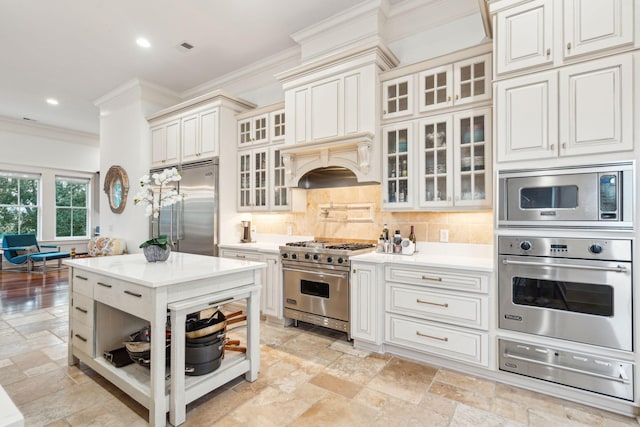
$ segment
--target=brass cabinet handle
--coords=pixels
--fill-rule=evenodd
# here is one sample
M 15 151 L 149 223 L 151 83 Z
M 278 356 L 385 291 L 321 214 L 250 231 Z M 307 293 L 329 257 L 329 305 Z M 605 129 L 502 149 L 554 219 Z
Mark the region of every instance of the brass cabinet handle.
M 567 50 L 570 50 L 572 47 L 572 45 L 570 41 L 568 44 L 567 42 Z
M 89 313 L 88 312 L 87 310 L 80 307 L 75 307 L 75 309 L 85 314 Z
M 448 303 L 443 303 L 445 304 L 426 301 L 422 300 L 418 298 L 416 301 L 418 303 L 425 304 L 442 307 L 447 308 L 449 307 Z
M 236 258 L 246 259 L 245 258 L 247 257 L 244 255 L 236 254 Z
M 422 279 L 422 280 L 426 280 L 442 282 L 442 277 L 438 277 L 434 278 L 435 277 L 424 276 L 423 274 Z
M 561 149 L 566 149 L 566 145 L 568 145 L 566 143 L 562 143 L 561 147 L 563 148 Z
M 140 298 L 142 297 L 142 294 L 132 292 L 128 290 L 125 290 L 124 293 L 135 297 Z
M 87 342 L 87 339 L 82 336 L 78 334 L 73 335 L 84 342 Z
M 101 282 L 97 282 L 98 285 L 108 288 L 112 288 L 112 285 Z
M 448 96 L 447 101 L 450 102 L 451 100 L 451 96 Z
M 554 151 L 555 147 L 555 144 L 550 144 L 550 146 L 549 146 L 551 151 Z
M 422 332 L 417 331 L 416 334 L 417 335 L 419 336 L 437 340 L 441 341 L 448 342 L 448 338 L 446 337 L 443 338 L 429 335 L 425 334 L 420 333 Z
M 546 53 L 547 57 L 551 56 L 550 55 L 550 50 L 551 52 L 550 48 L 547 48 Z

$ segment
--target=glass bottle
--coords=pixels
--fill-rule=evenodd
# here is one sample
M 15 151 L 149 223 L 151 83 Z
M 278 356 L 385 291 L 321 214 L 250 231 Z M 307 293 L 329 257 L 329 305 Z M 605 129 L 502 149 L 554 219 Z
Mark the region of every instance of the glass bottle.
M 393 252 L 396 253 L 400 253 L 402 250 L 401 244 L 402 240 L 401 233 L 400 235 L 400 230 L 395 230 L 395 232 L 393 242 Z
M 410 227 L 410 233 L 408 237 L 411 242 L 416 243 L 416 237 L 414 231 L 414 227 L 412 224 Z

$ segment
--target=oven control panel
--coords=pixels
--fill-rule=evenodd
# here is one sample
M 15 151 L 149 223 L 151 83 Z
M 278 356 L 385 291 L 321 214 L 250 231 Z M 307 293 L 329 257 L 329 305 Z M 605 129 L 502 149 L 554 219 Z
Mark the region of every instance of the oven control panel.
M 596 239 L 540 237 L 534 236 L 499 236 L 498 241 L 498 250 L 501 255 L 517 255 L 547 257 L 555 257 L 585 259 L 595 259 L 625 261 L 631 261 L 631 239 Z

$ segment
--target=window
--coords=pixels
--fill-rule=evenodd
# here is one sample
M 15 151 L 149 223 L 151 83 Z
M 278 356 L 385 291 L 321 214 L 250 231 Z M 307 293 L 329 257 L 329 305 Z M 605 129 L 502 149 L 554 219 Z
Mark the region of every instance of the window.
M 39 201 L 40 176 L 38 175 L 7 172 L 0 171 L 0 237 L 6 234 L 14 234 L 33 233 L 38 235 Z
M 88 237 L 89 211 L 88 195 L 90 179 L 60 177 L 56 177 L 55 185 L 56 195 L 56 237 Z

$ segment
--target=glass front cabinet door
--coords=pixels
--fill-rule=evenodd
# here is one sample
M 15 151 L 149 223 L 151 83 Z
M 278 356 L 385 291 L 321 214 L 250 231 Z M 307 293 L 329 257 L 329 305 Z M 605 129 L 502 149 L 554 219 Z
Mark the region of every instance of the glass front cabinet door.
M 383 190 L 383 205 L 388 208 L 401 209 L 410 209 L 413 205 L 413 199 L 414 185 L 412 161 L 413 131 L 413 126 L 412 122 L 404 122 L 384 127 L 383 130 L 383 144 L 384 148 L 383 163 L 383 173 L 384 179 Z
M 413 76 L 406 76 L 387 81 L 382 83 L 383 97 L 383 111 L 382 118 L 386 119 L 413 114 Z
M 268 149 L 261 149 L 259 150 L 242 151 L 238 153 L 238 159 L 239 163 L 238 168 L 240 181 L 238 188 L 238 210 L 244 211 L 255 210 L 266 210 L 268 207 L 267 201 L 268 191 Z
M 451 114 L 424 119 L 419 122 L 419 172 L 420 176 L 419 185 L 419 198 L 421 207 L 443 207 L 452 205 L 452 179 L 451 175 L 452 165 L 453 139 L 452 118 Z
M 489 207 L 491 202 L 491 146 L 491 108 L 481 108 L 462 112 L 454 115 L 455 154 L 454 158 L 455 182 L 455 205 L 460 206 Z
M 273 167 L 271 168 L 272 174 L 272 210 L 285 210 L 290 207 L 289 194 L 289 189 L 285 184 L 285 169 L 279 149 L 272 147 L 271 150 L 271 158 Z

